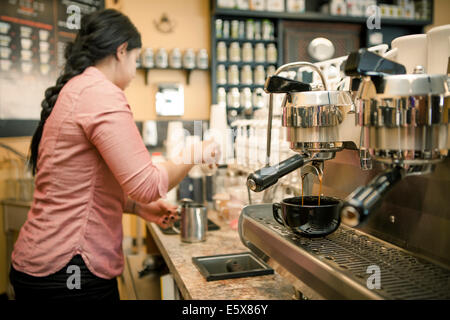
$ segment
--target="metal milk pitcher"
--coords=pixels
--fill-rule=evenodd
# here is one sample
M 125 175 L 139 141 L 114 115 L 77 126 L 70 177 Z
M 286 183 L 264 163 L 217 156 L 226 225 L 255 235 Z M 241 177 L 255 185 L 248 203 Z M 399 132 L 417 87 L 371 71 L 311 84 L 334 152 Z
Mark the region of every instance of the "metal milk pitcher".
M 173 230 L 181 235 L 181 241 L 186 242 L 192 243 L 204 241 L 206 240 L 207 224 L 207 209 L 204 205 L 192 202 L 192 200 L 188 199 L 181 199 L 181 205 L 179 211 L 181 216 L 180 223 L 180 231 L 176 227 L 172 227 Z

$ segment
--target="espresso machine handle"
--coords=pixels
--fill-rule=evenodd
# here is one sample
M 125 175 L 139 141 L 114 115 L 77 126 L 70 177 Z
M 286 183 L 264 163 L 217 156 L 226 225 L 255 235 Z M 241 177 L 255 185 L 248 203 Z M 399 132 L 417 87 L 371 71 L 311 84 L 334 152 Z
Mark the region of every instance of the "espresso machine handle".
M 311 91 L 312 89 L 310 85 L 302 82 L 274 75 L 275 76 L 268 77 L 265 83 L 264 89 L 266 93 L 287 93 L 298 92 Z
M 283 161 L 276 165 L 272 166 L 268 166 L 256 171 L 248 176 L 247 181 L 247 185 L 251 190 L 255 192 L 259 192 L 264 190 L 275 184 L 280 178 L 297 169 L 301 167 L 305 164 L 307 157 L 297 154 Z
M 368 76 L 381 77 L 387 74 L 406 74 L 406 69 L 403 65 L 387 59 L 365 49 L 361 49 L 351 53 L 348 57 L 345 66 L 345 74 L 352 77 L 359 76 Z
M 341 215 L 341 220 L 346 224 L 353 227 L 361 224 L 366 221 L 369 214 L 380 205 L 383 197 L 391 188 L 405 176 L 405 172 L 403 168 L 397 166 L 376 176 L 368 185 L 359 187 L 351 194 L 347 198 L 342 206 L 340 211 Z

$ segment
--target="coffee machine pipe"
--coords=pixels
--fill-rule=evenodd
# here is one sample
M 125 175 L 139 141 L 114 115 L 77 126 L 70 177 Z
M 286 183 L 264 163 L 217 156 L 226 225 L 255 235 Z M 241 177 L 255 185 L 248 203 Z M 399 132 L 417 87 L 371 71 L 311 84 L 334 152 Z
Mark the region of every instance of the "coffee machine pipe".
M 341 208 L 341 221 L 352 227 L 359 225 L 365 222 L 370 213 L 379 206 L 384 195 L 398 182 L 404 178 L 405 174 L 405 169 L 399 166 L 395 166 L 389 170 L 385 171 L 374 178 L 368 185 L 359 187 L 351 194 L 347 198 Z

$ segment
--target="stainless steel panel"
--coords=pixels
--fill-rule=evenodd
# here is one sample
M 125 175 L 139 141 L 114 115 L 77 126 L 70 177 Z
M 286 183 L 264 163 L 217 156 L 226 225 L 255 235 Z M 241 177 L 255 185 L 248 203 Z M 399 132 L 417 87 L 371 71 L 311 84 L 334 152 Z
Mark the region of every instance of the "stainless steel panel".
M 324 238 L 310 239 L 298 237 L 277 224 L 272 217 L 272 209 L 270 204 L 249 206 L 244 209 L 240 219 L 239 230 L 242 241 L 251 248 L 255 246 L 260 250 L 277 261 L 306 284 L 323 296 L 329 299 L 450 299 L 450 272 L 448 268 L 383 241 L 357 230 L 342 226 L 334 233 Z M 367 280 L 370 275 L 367 271 L 368 267 L 374 265 L 380 267 L 381 285 L 379 289 L 368 289 Z

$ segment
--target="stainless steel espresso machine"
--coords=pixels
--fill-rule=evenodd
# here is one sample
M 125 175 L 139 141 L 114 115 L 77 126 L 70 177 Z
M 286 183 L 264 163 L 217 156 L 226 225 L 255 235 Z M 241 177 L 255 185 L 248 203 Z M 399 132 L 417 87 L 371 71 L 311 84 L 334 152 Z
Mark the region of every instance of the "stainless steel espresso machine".
M 367 51 L 360 51 L 349 56 L 346 63 L 346 75 L 359 82 L 356 92 L 344 91 L 329 91 L 320 70 L 310 66 L 321 75 L 322 86 L 310 86 L 279 77 L 281 72 L 290 68 L 311 65 L 306 63 L 294 63 L 280 67 L 275 74 L 266 80 L 265 91 L 271 94 L 285 93 L 282 108 L 282 125 L 286 127 L 291 148 L 298 154 L 274 166 L 269 165 L 249 175 L 247 182 L 249 189 L 258 192 L 275 185 L 281 177 L 300 168 L 308 173 L 323 173 L 322 193 L 342 199 L 340 226 L 332 233 L 322 237 L 309 237 L 307 233 L 299 234 L 282 225 L 274 219 L 272 203 L 249 205 L 243 209 L 239 222 L 239 233 L 243 244 L 263 259 L 272 259 L 319 296 L 326 299 L 450 299 L 450 199 L 447 194 L 450 183 L 450 162 L 447 153 L 449 98 L 446 76 L 425 75 L 419 67 L 414 75 L 406 75 L 404 67 Z M 267 149 L 269 159 L 273 100 L 271 95 L 269 113 Z M 374 160 L 372 170 L 367 165 L 369 156 Z M 318 170 L 306 169 L 311 166 Z

